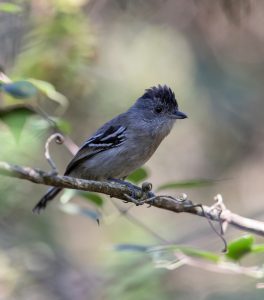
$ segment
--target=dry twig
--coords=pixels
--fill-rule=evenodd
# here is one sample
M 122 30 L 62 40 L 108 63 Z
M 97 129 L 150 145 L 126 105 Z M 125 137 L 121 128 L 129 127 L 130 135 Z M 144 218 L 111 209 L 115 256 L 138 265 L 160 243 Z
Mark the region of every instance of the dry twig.
M 28 180 L 35 183 L 64 188 L 76 189 L 94 192 L 102 193 L 121 200 L 132 202 L 125 195 L 134 196 L 135 200 L 141 201 L 142 191 L 136 186 L 131 185 L 129 186 L 120 183 L 104 181 L 102 182 L 89 180 L 79 179 L 67 176 L 51 175 L 48 173 L 38 169 L 10 164 L 6 162 L 0 162 L 0 174 L 11 177 Z M 260 236 L 264 236 L 264 222 L 259 221 L 243 217 L 235 213 L 229 212 L 227 217 L 225 213 L 220 214 L 204 204 L 202 210 L 200 206 L 195 206 L 190 200 L 180 201 L 176 198 L 171 197 L 157 196 L 153 192 L 148 192 L 146 195 L 148 200 L 152 198 L 151 203 L 152 206 L 177 213 L 190 213 L 202 217 L 208 217 L 214 221 L 228 222 L 228 224 L 241 230 L 253 233 Z
M 61 144 L 63 144 L 64 140 L 64 137 L 59 133 L 53 133 L 47 140 L 45 146 L 45 157 L 51 167 L 52 171 L 51 170 L 51 175 L 57 175 L 58 173 L 58 171 L 56 165 L 52 159 L 50 154 L 49 147 L 51 142 L 55 139 L 56 143 Z

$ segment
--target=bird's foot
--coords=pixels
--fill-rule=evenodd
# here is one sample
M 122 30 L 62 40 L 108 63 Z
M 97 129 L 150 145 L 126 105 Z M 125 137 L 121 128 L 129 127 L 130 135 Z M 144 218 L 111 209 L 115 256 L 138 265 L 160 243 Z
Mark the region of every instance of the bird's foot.
M 116 182 L 125 185 L 129 188 L 130 192 L 130 194 L 124 194 L 127 199 L 127 200 L 128 201 L 124 200 L 125 203 L 131 202 L 135 204 L 137 206 L 145 204 L 149 204 L 149 208 L 153 203 L 153 201 L 157 198 L 155 197 L 149 197 L 149 192 L 151 192 L 152 188 L 152 184 L 148 182 L 144 182 L 141 187 L 142 188 L 138 187 L 131 183 L 120 179 L 110 178 L 109 180 L 113 182 Z
M 134 190 L 137 188 L 139 191 L 140 189 L 140 188 L 127 181 L 120 179 L 113 178 L 109 178 L 109 181 L 121 184 L 127 186 L 129 189 Z
M 140 197 L 133 189 L 133 194 L 129 195 L 125 195 L 128 200 L 128 201 L 125 202 L 131 202 L 138 206 L 145 204 L 149 204 L 149 208 L 152 205 L 154 200 L 155 200 L 156 196 L 154 197 L 149 197 L 149 193 L 152 189 L 152 184 L 148 182 L 144 182 L 140 190 Z
M 137 206 L 145 204 L 149 204 L 149 207 L 153 204 L 154 200 L 158 197 L 150 197 L 149 194 L 151 192 L 152 188 L 152 184 L 149 182 L 143 182 L 141 188 L 127 181 L 126 181 L 119 179 L 113 178 L 108 179 L 113 182 L 116 182 L 125 185 L 129 188 L 130 192 L 129 194 L 125 194 L 125 196 L 127 200 L 124 200 L 125 203 L 131 202 L 135 204 Z
M 131 201 L 132 197 L 134 201 L 138 201 L 135 199 L 139 198 L 137 196 L 140 191 L 141 194 L 141 189 L 138 187 L 129 182 L 123 180 L 121 179 L 111 178 L 109 179 L 111 182 L 115 182 L 126 186 L 131 190 L 130 195 L 128 195 L 131 199 L 128 199 L 128 201 L 124 201 L 125 203 L 130 202 L 132 202 L 132 199 Z

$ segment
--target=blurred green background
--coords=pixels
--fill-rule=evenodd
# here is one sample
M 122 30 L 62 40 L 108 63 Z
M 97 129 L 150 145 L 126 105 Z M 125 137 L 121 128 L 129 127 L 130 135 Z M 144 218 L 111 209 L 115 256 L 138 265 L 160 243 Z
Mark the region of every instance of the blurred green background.
M 263 93 L 264 59 L 263 2 L 248 0 L 189 1 L 179 0 L 18 0 L 14 2 L 0 2 L 0 64 L 12 79 L 33 78 L 49 82 L 70 101 L 65 112 L 57 109 L 58 104 L 43 97 L 38 98 L 40 107 L 51 116 L 63 119 L 68 125 L 69 136 L 79 145 L 104 122 L 127 108 L 149 87 L 159 84 L 167 84 L 174 90 L 181 110 L 190 117 L 186 120 L 178 123 L 148 163 L 149 180 L 156 186 L 172 181 L 205 178 L 218 180 L 214 185 L 188 190 L 182 189 L 168 191 L 173 195 L 184 192 L 196 203 L 212 204 L 215 194 L 221 193 L 228 208 L 238 214 L 264 220 L 263 192 L 264 142 Z M 187 299 L 215 300 L 230 299 L 263 299 L 263 290 L 256 289 L 256 280 L 240 275 L 217 274 L 187 266 L 171 271 L 155 268 L 154 264 L 140 253 L 121 253 L 113 250 L 114 245 L 124 243 L 151 245 L 161 244 L 160 240 L 141 225 L 135 224 L 135 219 L 144 224 L 158 235 L 174 243 L 195 246 L 219 253 L 222 247 L 221 242 L 204 219 L 185 214 L 178 215 L 153 208 L 131 207 L 132 220 L 121 215 L 108 197 L 100 208 L 78 197 L 73 201 L 86 209 L 99 210 L 103 216 L 100 226 L 89 217 L 68 214 L 58 209 L 58 199 L 40 216 L 32 215 L 31 209 L 47 188 L 14 179 L 0 177 L 0 299 L 49 299 L 54 300 L 111 299 Z M 49 170 L 44 157 L 44 143 L 50 133 L 41 120 L 32 118 L 26 122 L 18 142 L 5 123 L 0 123 L 0 156 L 2 160 Z M 71 156 L 63 146 L 51 145 L 52 156 L 62 173 Z M 16 104 L 20 102 L 1 93 L 0 106 Z M 243 234 L 230 228 L 227 235 L 228 240 Z M 261 264 L 261 256 L 246 262 Z

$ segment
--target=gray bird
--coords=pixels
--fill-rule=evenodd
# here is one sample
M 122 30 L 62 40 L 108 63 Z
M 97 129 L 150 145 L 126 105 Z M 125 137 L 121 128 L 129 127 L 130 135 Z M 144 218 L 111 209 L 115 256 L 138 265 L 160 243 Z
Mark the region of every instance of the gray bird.
M 174 94 L 169 87 L 158 85 L 158 86 L 147 89 L 143 95 L 125 112 L 117 116 L 106 123 L 93 134 L 81 147 L 77 153 L 68 165 L 64 175 L 79 178 L 91 180 L 118 180 L 125 178 L 136 169 L 143 165 L 153 154 L 162 141 L 170 132 L 176 120 L 188 117 L 178 110 L 178 105 Z M 47 203 L 53 199 L 62 189 L 57 187 L 53 187 L 44 195 L 34 208 L 32 212 L 39 212 L 46 207 Z

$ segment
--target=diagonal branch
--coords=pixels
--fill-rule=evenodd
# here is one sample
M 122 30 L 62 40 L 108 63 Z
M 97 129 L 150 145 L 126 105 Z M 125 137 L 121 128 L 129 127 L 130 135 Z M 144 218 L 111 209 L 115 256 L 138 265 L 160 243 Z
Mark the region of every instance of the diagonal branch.
M 155 207 L 178 213 L 184 212 L 193 214 L 202 217 L 210 218 L 211 220 L 219 222 L 227 222 L 238 229 L 256 234 L 264 237 L 264 223 L 256 220 L 243 217 L 226 210 L 225 210 L 219 215 L 219 211 L 207 206 L 203 205 L 203 210 L 198 204 L 197 206 L 188 200 L 178 200 L 169 196 L 158 196 L 151 192 L 144 192 L 142 195 L 142 189 L 131 184 L 127 185 L 116 182 L 102 181 L 103 182 L 75 178 L 66 176 L 52 175 L 51 174 L 38 169 L 10 164 L 6 162 L 0 162 L 0 174 L 6 176 L 27 180 L 37 184 L 42 184 L 64 188 L 75 189 L 106 194 L 112 197 L 129 202 L 133 202 L 130 198 L 132 197 L 140 202 L 143 196 L 148 199 L 152 198 L 151 205 Z

